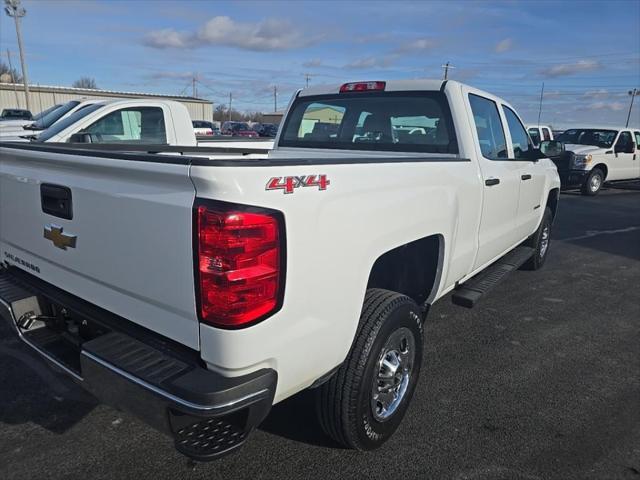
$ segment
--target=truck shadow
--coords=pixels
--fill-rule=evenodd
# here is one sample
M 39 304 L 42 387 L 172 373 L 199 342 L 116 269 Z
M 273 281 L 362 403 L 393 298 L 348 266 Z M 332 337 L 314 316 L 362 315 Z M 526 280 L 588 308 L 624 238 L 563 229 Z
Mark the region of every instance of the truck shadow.
M 53 433 L 62 434 L 79 422 L 97 406 L 97 401 L 80 387 L 61 374 L 54 372 L 50 366 L 31 352 L 29 348 L 16 338 L 7 325 L 0 323 L 0 397 L 0 423 L 15 425 L 34 423 Z
M 321 447 L 341 449 L 344 448 L 325 435 L 319 423 L 315 413 L 315 405 L 314 392 L 310 390 L 305 390 L 274 406 L 268 416 L 258 428 L 266 432 L 291 440 Z
M 635 262 L 640 260 L 640 191 L 634 191 L 627 188 L 606 188 L 596 197 L 582 197 L 579 192 L 563 192 L 558 212 L 558 217 L 554 225 L 554 240 L 567 242 L 580 247 L 612 255 L 625 257 Z

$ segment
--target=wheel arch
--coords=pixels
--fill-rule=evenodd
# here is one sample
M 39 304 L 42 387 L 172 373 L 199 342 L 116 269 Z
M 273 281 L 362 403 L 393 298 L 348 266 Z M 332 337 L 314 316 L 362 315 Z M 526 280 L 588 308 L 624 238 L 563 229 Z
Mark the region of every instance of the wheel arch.
M 604 163 L 597 163 L 592 169 L 592 171 L 596 169 L 598 169 L 602 171 L 604 176 L 603 181 L 603 182 L 606 181 L 606 180 L 608 176 L 608 168 L 606 164 Z
M 430 304 L 436 296 L 443 275 L 445 244 L 444 236 L 440 234 L 432 234 L 399 246 L 381 254 L 372 265 L 367 284 L 367 289 L 378 288 L 389 290 L 406 295 L 422 306 Z
M 551 209 L 552 216 L 552 222 L 555 220 L 557 211 L 560 193 L 560 188 L 552 188 L 548 193 L 546 202 L 545 206 Z

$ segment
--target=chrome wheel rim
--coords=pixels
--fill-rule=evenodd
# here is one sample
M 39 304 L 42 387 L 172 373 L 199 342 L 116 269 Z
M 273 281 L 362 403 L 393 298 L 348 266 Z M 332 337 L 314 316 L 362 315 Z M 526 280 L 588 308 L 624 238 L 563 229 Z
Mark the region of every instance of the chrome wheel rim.
M 602 183 L 600 175 L 595 175 L 591 176 L 590 183 L 590 187 L 592 192 L 594 192 L 598 191 Z
M 371 397 L 371 406 L 373 415 L 376 420 L 382 422 L 388 420 L 395 412 L 406 395 L 411 378 L 415 357 L 415 340 L 411 331 L 405 326 L 393 332 L 382 349 L 375 365 Z
M 547 251 L 549 243 L 550 235 L 550 230 L 548 225 L 545 225 L 542 232 L 540 242 L 539 256 L 542 258 L 544 257 Z

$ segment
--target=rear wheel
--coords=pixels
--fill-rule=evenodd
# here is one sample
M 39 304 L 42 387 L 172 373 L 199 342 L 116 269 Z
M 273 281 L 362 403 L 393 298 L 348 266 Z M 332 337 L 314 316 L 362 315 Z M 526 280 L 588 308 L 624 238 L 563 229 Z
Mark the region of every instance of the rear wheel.
M 603 171 L 598 168 L 594 168 L 586 179 L 581 189 L 581 194 L 589 196 L 593 196 L 598 194 L 604 182 L 604 175 Z
M 381 289 L 369 289 L 366 294 L 358 332 L 346 360 L 332 378 L 317 389 L 317 410 L 321 426 L 328 435 L 344 446 L 361 450 L 373 450 L 388 440 L 398 427 L 407 409 L 418 381 L 423 353 L 423 337 L 422 316 L 418 305 L 407 296 Z

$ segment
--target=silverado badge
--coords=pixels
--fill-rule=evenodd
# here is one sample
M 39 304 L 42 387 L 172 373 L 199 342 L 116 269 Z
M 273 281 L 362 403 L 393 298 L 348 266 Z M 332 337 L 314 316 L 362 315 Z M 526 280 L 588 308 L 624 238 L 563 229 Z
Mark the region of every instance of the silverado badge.
M 75 248 L 76 244 L 77 236 L 75 235 L 71 235 L 67 233 L 63 233 L 63 227 L 51 224 L 44 227 L 44 238 L 52 241 L 55 246 L 64 250 L 68 247 Z

